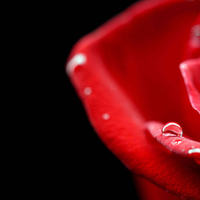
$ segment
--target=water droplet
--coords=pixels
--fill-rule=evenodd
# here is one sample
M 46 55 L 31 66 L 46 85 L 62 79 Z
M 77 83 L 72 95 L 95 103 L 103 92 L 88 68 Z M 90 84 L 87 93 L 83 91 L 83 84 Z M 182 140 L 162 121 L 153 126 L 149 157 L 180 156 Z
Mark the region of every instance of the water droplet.
M 84 90 L 85 95 L 90 95 L 92 91 L 91 87 L 86 87 Z
M 196 153 L 200 153 L 200 149 L 198 148 L 192 148 L 194 149 L 189 149 L 188 152 L 188 154 Z
M 165 124 L 162 129 L 162 131 L 163 135 L 167 136 L 178 137 L 176 136 L 182 137 L 183 132 L 181 126 L 178 124 L 174 122 L 168 122 L 170 123 Z
M 67 74 L 70 75 L 74 72 L 75 68 L 79 65 L 81 65 L 85 63 L 87 59 L 85 55 L 81 53 L 77 54 L 68 62 L 66 69 Z
M 106 120 L 110 119 L 110 115 L 108 113 L 104 113 L 102 116 L 103 119 Z

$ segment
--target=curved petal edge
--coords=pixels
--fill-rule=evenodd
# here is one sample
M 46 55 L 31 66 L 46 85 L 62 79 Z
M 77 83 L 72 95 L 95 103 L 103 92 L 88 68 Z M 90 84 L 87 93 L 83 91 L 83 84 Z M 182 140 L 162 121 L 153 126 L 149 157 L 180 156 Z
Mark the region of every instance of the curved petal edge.
M 181 63 L 180 66 L 179 66 L 184 80 L 185 86 L 186 86 L 190 102 L 193 108 L 200 114 L 200 78 L 199 80 L 200 72 L 200 58 L 195 59 L 187 60 Z

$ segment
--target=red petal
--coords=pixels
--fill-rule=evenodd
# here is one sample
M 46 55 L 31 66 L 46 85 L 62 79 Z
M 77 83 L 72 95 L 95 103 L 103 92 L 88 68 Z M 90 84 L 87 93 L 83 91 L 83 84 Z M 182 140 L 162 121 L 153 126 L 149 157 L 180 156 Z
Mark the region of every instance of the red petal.
M 134 181 L 135 179 L 137 189 L 140 195 L 140 200 L 170 200 L 180 200 L 180 197 L 173 195 L 167 192 L 167 189 L 166 191 L 159 188 L 150 182 L 140 177 L 136 176 L 134 176 Z
M 147 119 L 155 119 L 161 121 L 176 120 L 183 121 L 180 116 L 181 108 L 180 104 L 181 98 L 181 94 L 179 81 L 181 77 L 177 66 L 180 62 L 183 49 L 184 42 L 187 38 L 189 29 L 193 21 L 196 17 L 199 11 L 200 1 L 191 1 L 148 1 L 142 2 L 132 7 L 80 41 L 74 48 L 67 66 L 67 70 L 72 81 L 79 95 L 83 102 L 91 122 L 101 139 L 114 154 L 133 172 L 149 180 L 161 188 L 166 189 L 170 192 L 188 199 L 200 199 L 200 177 L 199 166 L 195 163 L 191 163 L 189 159 L 176 155 L 168 154 L 162 146 L 157 148 L 158 144 L 154 142 L 145 135 L 144 126 Z
M 196 141 L 191 140 L 184 137 L 174 136 L 167 136 L 164 134 L 161 131 L 164 125 L 165 124 L 163 124 L 156 122 L 148 122 L 146 126 L 149 132 L 155 139 L 172 152 L 176 154 L 191 158 L 193 158 L 198 164 L 200 161 L 200 143 Z
M 200 114 L 200 58 L 196 59 L 194 59 L 185 61 L 180 64 L 181 73 L 182 73 L 189 97 L 189 99 L 193 108 Z

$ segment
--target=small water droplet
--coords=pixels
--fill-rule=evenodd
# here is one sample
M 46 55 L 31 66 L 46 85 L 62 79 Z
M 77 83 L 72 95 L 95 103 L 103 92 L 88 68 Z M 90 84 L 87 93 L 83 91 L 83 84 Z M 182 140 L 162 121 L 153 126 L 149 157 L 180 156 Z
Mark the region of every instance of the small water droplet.
M 73 73 L 75 69 L 78 65 L 82 65 L 82 64 L 86 63 L 87 59 L 85 55 L 81 53 L 79 53 L 75 55 L 67 64 L 66 71 L 68 75 L 74 74 Z
M 200 153 L 200 148 L 193 148 L 188 150 L 188 154 L 196 153 Z
M 182 137 L 183 132 L 181 126 L 178 124 L 174 122 L 168 122 L 170 123 L 165 124 L 162 129 L 162 131 L 163 135 L 167 136 L 178 137 L 176 136 Z
M 90 95 L 92 91 L 91 87 L 86 87 L 84 90 L 85 95 Z
M 102 116 L 103 119 L 106 120 L 110 119 L 110 115 L 108 113 L 104 113 Z

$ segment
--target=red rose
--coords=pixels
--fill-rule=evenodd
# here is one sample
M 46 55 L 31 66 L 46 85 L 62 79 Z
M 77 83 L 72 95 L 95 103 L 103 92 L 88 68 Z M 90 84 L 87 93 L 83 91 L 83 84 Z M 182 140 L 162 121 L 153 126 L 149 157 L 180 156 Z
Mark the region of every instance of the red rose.
M 135 174 L 146 179 L 136 178 L 137 184 L 142 186 L 141 198 L 146 200 L 151 199 L 200 199 L 200 81 L 200 0 L 194 0 L 150 0 L 135 4 L 90 34 L 86 36 L 75 45 L 67 62 L 66 70 L 79 95 L 82 100 L 91 123 L 99 136 L 105 144 L 124 164 L 127 168 Z M 155 184 L 158 188 L 151 184 Z

